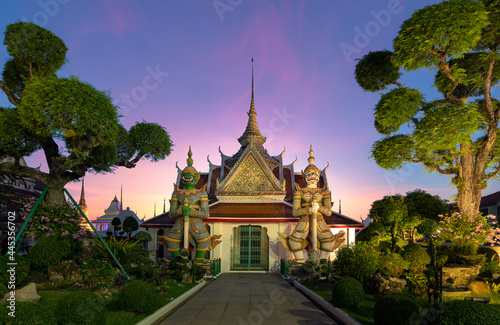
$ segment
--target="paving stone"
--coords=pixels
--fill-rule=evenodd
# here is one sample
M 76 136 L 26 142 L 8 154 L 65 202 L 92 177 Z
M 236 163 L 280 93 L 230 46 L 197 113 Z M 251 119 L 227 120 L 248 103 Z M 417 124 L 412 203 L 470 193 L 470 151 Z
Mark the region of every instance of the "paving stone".
M 299 324 L 304 325 L 308 324 L 319 325 L 336 323 L 287 282 L 276 274 L 252 273 L 225 273 L 208 285 L 162 322 L 161 325 L 174 324 L 194 324 L 199 325 L 208 324 L 227 325 L 254 324 L 270 324 L 275 325 L 284 324 L 288 325 Z

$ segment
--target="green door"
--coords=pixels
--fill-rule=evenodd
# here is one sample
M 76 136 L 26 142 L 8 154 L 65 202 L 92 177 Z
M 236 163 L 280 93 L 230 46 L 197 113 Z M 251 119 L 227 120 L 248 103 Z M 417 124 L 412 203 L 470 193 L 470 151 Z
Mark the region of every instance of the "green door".
M 249 225 L 247 226 L 240 226 L 233 228 L 233 233 L 231 237 L 231 253 L 230 270 L 268 270 L 269 260 L 269 239 L 267 235 L 267 229 L 260 226 Z

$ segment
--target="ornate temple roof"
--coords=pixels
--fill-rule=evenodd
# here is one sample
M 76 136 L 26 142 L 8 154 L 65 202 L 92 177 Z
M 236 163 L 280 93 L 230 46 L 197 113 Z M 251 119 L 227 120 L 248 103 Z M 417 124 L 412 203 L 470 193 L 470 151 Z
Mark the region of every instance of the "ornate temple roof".
M 267 152 L 263 145 L 266 141 L 266 139 L 261 133 L 258 127 L 257 120 L 256 121 L 257 113 L 255 108 L 254 93 L 254 87 L 253 68 L 252 64 L 252 73 L 251 98 L 250 109 L 248 113 L 248 120 L 246 128 L 242 136 L 238 140 L 241 146 L 237 153 L 233 155 L 233 156 L 226 160 L 225 165 L 231 168 L 235 165 L 249 144 L 252 143 L 265 161 L 266 163 L 271 169 L 277 165 L 278 161 L 270 156 Z
M 215 195 L 219 201 L 233 201 L 244 202 L 267 201 L 283 201 L 286 195 L 286 181 L 283 179 L 278 179 L 267 165 L 267 163 L 256 149 L 256 144 L 250 142 L 246 147 L 241 156 L 234 166 L 221 182 L 216 187 Z
M 120 211 L 120 203 L 115 194 L 115 196 L 110 205 L 105 211 L 105 213 L 106 215 L 111 214 L 118 214 Z

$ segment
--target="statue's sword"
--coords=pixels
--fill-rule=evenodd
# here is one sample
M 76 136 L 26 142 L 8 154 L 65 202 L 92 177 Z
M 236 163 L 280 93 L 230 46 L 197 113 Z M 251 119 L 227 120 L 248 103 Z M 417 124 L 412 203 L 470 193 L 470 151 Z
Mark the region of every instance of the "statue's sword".
M 184 227 L 183 231 L 184 231 L 183 241 L 183 245 L 184 249 L 189 249 L 189 235 L 190 217 L 185 215 L 183 215 L 184 221 Z M 185 206 L 189 206 L 189 205 L 186 198 L 184 205 Z
M 317 212 L 313 212 L 312 215 L 312 219 L 310 225 L 312 241 L 312 249 L 317 253 L 318 253 L 317 240 L 317 218 L 318 220 Z M 313 199 L 313 206 L 315 202 L 316 203 L 317 203 L 315 199 Z

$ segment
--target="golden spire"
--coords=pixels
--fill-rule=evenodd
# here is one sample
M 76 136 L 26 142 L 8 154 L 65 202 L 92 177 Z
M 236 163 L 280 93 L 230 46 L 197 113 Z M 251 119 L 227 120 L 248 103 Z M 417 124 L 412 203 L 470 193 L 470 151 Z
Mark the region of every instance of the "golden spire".
M 314 152 L 312 148 L 312 145 L 310 145 L 310 148 L 308 162 L 309 164 L 304 171 L 305 172 L 309 170 L 313 170 L 319 172 L 319 170 L 314 164 L 315 160 L 314 155 L 313 157 Z
M 310 145 L 310 148 L 308 162 L 311 165 L 313 165 L 315 161 L 314 155 L 313 157 L 314 152 L 312 148 L 312 145 Z
M 187 161 L 188 166 L 192 166 L 193 162 L 192 155 L 191 146 L 189 146 L 188 156 Z
M 250 110 L 252 110 L 252 108 L 255 112 L 254 95 L 254 82 L 253 65 L 253 61 L 254 63 L 253 56 L 251 60 L 252 64 L 252 76 L 251 93 L 251 101 Z
M 192 156 L 191 146 L 189 146 L 188 156 L 187 160 L 187 164 L 188 166 L 181 172 L 197 173 L 197 170 L 191 165 L 193 165 L 193 161 Z
M 81 195 L 80 199 L 79 204 L 78 204 L 83 213 L 87 216 L 88 216 L 88 208 L 86 204 L 84 190 L 84 178 L 82 178 L 82 184 Z M 88 230 L 91 230 L 91 228 L 83 216 L 82 214 L 80 217 L 80 226 Z
M 251 61 L 252 63 L 252 80 L 251 91 L 252 89 L 250 108 L 249 112 L 247 113 L 249 117 L 247 125 L 245 130 L 242 136 L 238 140 L 241 145 L 245 145 L 251 142 L 256 142 L 254 143 L 262 144 L 266 142 L 266 138 L 262 136 L 258 127 L 256 119 L 257 114 L 255 109 L 254 96 L 254 87 L 253 64 L 253 57 Z
M 80 207 L 84 206 L 86 207 L 85 195 L 84 192 L 84 178 L 82 178 L 82 182 L 81 195 L 80 199 L 79 204 Z

